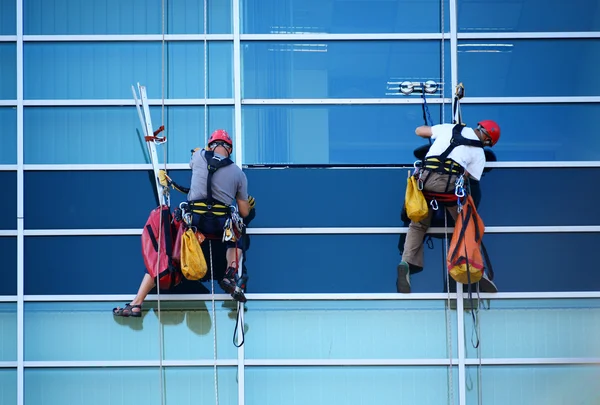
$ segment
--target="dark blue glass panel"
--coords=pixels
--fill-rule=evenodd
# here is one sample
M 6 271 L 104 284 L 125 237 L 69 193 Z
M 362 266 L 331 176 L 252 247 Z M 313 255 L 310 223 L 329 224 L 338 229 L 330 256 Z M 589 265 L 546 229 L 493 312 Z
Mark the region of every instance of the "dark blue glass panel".
M 0 171 L 0 184 L 2 184 L 3 191 L 0 200 L 0 212 L 2 213 L 0 216 L 0 229 L 10 229 L 15 230 L 17 227 L 17 178 L 16 171 Z
M 131 86 L 140 83 L 148 87 L 148 98 L 161 99 L 162 82 L 161 42 L 132 42 L 92 43 L 72 42 L 70 43 L 26 43 L 24 49 L 24 94 L 26 99 L 132 99 Z M 174 42 L 166 45 L 165 98 L 204 98 L 204 49 L 203 42 Z M 232 70 L 232 44 L 227 42 L 214 42 L 208 44 L 209 65 L 208 70 L 209 98 L 232 98 L 233 77 Z
M 441 9 L 444 8 L 445 29 L 449 31 L 449 8 L 448 1 L 444 0 L 443 6 L 439 0 L 422 0 L 418 2 L 407 0 L 394 0 L 372 1 L 364 0 L 352 1 L 330 0 L 270 0 L 262 1 L 242 0 L 242 32 L 259 34 L 280 33 L 408 33 L 441 32 Z
M 600 79 L 596 73 L 595 67 L 600 63 L 600 39 L 539 39 L 531 40 L 495 39 L 493 40 L 459 40 L 458 51 L 459 79 L 467 85 L 467 95 L 476 97 L 535 96 L 595 96 L 600 94 Z
M 2 142 L 2 147 L 0 147 L 0 164 L 17 164 L 17 115 L 15 107 L 0 107 L 0 128 L 2 128 L 2 132 L 1 136 Z
M 76 0 L 23 0 L 23 7 L 25 35 L 55 35 L 62 34 L 75 35 L 104 34 L 160 34 L 162 30 L 162 0 L 137 0 L 131 1 L 109 0 L 100 0 L 91 2 Z M 165 30 L 167 34 L 196 34 L 204 32 L 204 0 L 165 1 Z M 208 33 L 231 33 L 231 0 L 208 2 Z
M 385 227 L 402 226 L 400 215 L 405 193 L 407 169 L 248 169 L 247 174 L 250 194 L 256 198 L 257 215 L 251 227 Z M 481 182 L 482 195 L 479 211 L 485 224 L 489 226 L 545 226 L 600 225 L 600 210 L 597 203 L 600 198 L 600 192 L 589 188 L 600 176 L 600 168 L 578 169 L 501 169 L 497 168 L 484 175 Z M 290 197 L 298 202 L 300 208 L 290 210 Z
M 441 60 L 441 41 L 346 41 L 245 42 L 242 49 L 243 97 L 248 98 L 366 98 L 407 97 L 398 92 L 399 83 L 407 80 L 422 82 L 433 80 L 438 83 L 442 83 Z M 450 50 L 449 41 L 445 41 L 445 61 L 450 60 Z M 446 63 L 445 81 L 450 82 L 450 65 Z M 418 60 L 420 63 L 407 63 L 408 60 Z M 450 94 L 447 88 L 446 97 Z M 440 92 L 434 96 L 440 97 Z
M 13 43 L 0 43 L 0 99 L 9 99 L 11 100 L 16 99 L 16 45 Z
M 544 0 L 518 0 L 509 2 L 500 0 L 480 1 L 474 0 L 457 1 L 458 23 L 459 32 L 535 32 L 596 31 L 600 30 L 600 20 L 598 16 L 600 12 L 600 2 L 593 0 L 553 1 L 549 2 Z
M 4 0 L 0 2 L 0 35 L 16 35 L 16 0 Z
M 507 104 L 463 105 L 463 118 L 467 125 L 475 126 L 478 121 L 486 119 L 493 119 L 500 125 L 502 134 L 500 140 L 494 149 L 500 160 L 507 161 L 595 161 L 600 160 L 600 137 L 594 136 L 587 130 L 582 130 L 578 128 L 595 128 L 600 109 L 600 103 L 582 103 L 560 104 Z
M 142 129 L 135 106 L 119 107 L 27 107 L 24 112 L 25 164 L 109 164 L 148 163 L 147 149 L 142 137 Z M 188 163 L 190 158 L 190 150 L 205 143 L 204 126 L 204 106 L 177 106 L 165 108 L 165 123 L 168 149 L 167 162 L 172 163 Z M 226 128 L 234 138 L 233 121 L 233 106 L 212 106 L 208 108 L 209 132 L 216 128 Z M 161 123 L 161 106 L 151 107 L 153 126 L 157 129 Z M 164 163 L 164 145 L 157 147 L 160 163 Z
M 0 274 L 2 274 L 2 283 L 0 283 L 0 295 L 17 295 L 17 237 L 0 237 L 0 257 Z
M 423 124 L 421 105 L 353 105 L 315 106 L 244 106 L 242 110 L 244 134 L 244 164 L 371 164 L 410 163 L 414 161 L 413 150 L 423 144 L 423 140 L 417 137 L 414 132 L 416 127 Z M 440 123 L 440 104 L 429 104 L 429 109 L 434 123 Z M 446 113 L 447 121 L 452 118 Z

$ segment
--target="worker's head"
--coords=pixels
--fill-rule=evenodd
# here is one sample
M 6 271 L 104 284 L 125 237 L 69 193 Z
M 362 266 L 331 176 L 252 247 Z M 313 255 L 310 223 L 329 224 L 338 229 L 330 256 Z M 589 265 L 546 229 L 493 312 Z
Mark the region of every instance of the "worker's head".
M 484 146 L 494 146 L 498 141 L 500 137 L 500 128 L 498 124 L 494 121 L 490 120 L 483 120 L 478 123 L 475 131 L 478 136 L 484 144 Z
M 228 157 L 231 155 L 233 148 L 232 141 L 229 135 L 225 130 L 221 129 L 216 129 L 211 135 L 208 140 L 207 145 L 208 149 L 220 154 L 225 155 L 225 151 Z

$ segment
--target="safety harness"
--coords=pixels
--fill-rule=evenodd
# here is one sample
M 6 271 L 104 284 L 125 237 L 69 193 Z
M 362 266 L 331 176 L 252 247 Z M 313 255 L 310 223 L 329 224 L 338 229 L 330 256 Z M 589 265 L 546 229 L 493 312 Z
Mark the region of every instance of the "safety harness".
M 218 216 L 231 215 L 231 210 L 230 206 L 214 199 L 212 192 L 212 178 L 215 172 L 219 169 L 234 163 L 230 158 L 224 158 L 215 155 L 213 151 L 206 151 L 204 156 L 207 162 L 208 175 L 207 180 L 207 197 L 204 199 L 189 201 L 187 202 L 190 212 L 202 215 L 213 215 Z

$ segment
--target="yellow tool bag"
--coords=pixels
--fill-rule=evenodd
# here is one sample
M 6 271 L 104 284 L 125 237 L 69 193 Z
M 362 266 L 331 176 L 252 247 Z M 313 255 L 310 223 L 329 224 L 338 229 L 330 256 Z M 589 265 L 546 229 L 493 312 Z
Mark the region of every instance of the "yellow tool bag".
M 422 192 L 418 186 L 416 176 L 411 176 L 409 170 L 408 175 L 407 184 L 404 203 L 405 203 L 406 212 L 409 219 L 414 222 L 419 222 L 426 218 L 428 215 L 429 210 L 427 202 Z
M 194 231 L 190 226 L 181 237 L 181 270 L 184 277 L 189 280 L 193 280 L 193 281 L 202 279 L 207 274 L 207 264 L 201 246 L 204 236 L 200 233 Z

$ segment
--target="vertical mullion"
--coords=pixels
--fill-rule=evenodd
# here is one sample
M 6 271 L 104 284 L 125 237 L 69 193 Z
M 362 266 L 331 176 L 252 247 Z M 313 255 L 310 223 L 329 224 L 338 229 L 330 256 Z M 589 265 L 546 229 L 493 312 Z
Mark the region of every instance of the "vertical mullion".
M 23 99 L 24 95 L 23 90 L 23 0 L 16 0 L 16 76 L 17 98 L 17 217 L 17 405 L 24 405 L 24 211 L 24 152 L 23 129 Z

